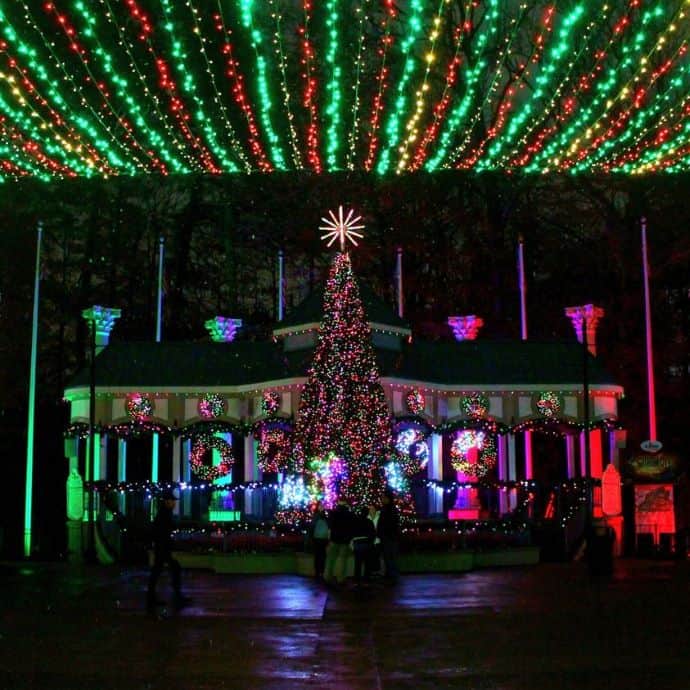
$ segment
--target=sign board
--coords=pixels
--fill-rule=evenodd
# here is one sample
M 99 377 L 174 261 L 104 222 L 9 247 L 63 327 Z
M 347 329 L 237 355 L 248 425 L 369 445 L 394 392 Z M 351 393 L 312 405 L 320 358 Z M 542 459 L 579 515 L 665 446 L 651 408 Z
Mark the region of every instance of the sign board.
M 605 516 L 616 516 L 622 514 L 622 501 L 621 478 L 619 473 L 613 464 L 609 464 L 602 476 L 602 485 L 601 489 L 602 495 L 602 511 Z
M 630 458 L 626 464 L 627 474 L 633 478 L 642 481 L 671 481 L 678 475 L 680 463 L 678 455 L 666 452 L 648 453 L 641 452 Z
M 672 534 L 676 532 L 674 504 L 673 484 L 651 484 L 649 485 L 635 487 L 635 530 L 636 534 L 645 533 L 652 534 L 654 543 L 658 545 L 660 534 Z
M 647 440 L 639 444 L 642 450 L 648 453 L 658 453 L 663 448 L 663 444 L 657 440 Z

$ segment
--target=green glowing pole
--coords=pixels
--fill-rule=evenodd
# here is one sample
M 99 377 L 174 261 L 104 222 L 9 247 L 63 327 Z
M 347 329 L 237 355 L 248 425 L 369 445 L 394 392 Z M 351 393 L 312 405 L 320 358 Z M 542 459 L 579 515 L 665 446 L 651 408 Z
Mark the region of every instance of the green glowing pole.
M 95 478 L 96 447 L 95 441 L 96 391 L 96 370 L 95 366 L 96 350 L 96 314 L 92 313 L 89 322 L 90 371 L 89 388 L 89 430 L 86 465 L 86 477 L 88 484 L 87 523 L 87 543 L 84 560 L 88 563 L 97 563 L 95 544 L 95 524 L 94 520 L 95 500 L 93 483 Z
M 160 236 L 159 245 L 157 297 L 156 337 L 156 342 L 161 342 L 162 334 L 162 321 L 163 315 L 162 311 L 163 303 L 163 288 L 164 254 L 164 248 L 165 240 Z M 152 439 L 152 463 L 151 480 L 154 484 L 158 482 L 159 468 L 159 435 L 154 433 Z
M 40 256 L 43 226 L 40 220 L 37 227 L 37 241 L 33 305 L 29 395 L 28 414 L 27 438 L 26 473 L 25 502 L 24 527 L 24 554 L 27 558 L 31 556 L 32 542 L 32 507 L 33 485 L 34 446 L 35 424 L 35 403 L 37 352 L 38 318 L 40 277 Z

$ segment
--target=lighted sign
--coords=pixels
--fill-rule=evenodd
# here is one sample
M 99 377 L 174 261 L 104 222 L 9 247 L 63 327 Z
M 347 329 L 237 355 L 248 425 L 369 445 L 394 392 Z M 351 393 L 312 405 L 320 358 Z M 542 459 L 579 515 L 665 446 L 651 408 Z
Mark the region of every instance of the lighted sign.
M 669 480 L 676 476 L 679 466 L 679 459 L 677 455 L 669 453 L 657 453 L 653 454 L 645 453 L 640 453 L 631 458 L 627 464 L 628 473 L 635 479 L 644 480 Z

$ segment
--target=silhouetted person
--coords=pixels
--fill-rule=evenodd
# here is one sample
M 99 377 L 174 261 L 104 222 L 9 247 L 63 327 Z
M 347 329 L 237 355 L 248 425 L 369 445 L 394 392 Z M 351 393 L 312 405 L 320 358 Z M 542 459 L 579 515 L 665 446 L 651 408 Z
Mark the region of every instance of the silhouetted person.
M 380 573 L 381 567 L 381 542 L 377 532 L 380 512 L 376 506 L 372 504 L 368 508 L 368 518 L 373 523 L 375 530 L 375 537 L 374 542 L 370 550 L 369 563 L 369 570 L 370 574 Z
M 394 503 L 393 491 L 387 490 L 384 493 L 383 502 L 377 526 L 377 534 L 381 541 L 381 547 L 384 564 L 384 576 L 391 580 L 395 580 L 399 574 L 397 562 L 400 529 L 400 523 L 398 511 Z
M 345 579 L 349 554 L 350 542 L 352 538 L 353 516 L 343 498 L 339 498 L 334 509 L 330 514 L 329 521 L 330 534 L 326 560 L 325 579 L 328 583 L 336 582 L 341 585 Z
M 147 595 L 147 607 L 151 610 L 158 604 L 164 603 L 156 598 L 156 586 L 164 566 L 167 565 L 170 573 L 174 595 L 174 604 L 179 607 L 189 603 L 190 599 L 181 593 L 181 568 L 179 562 L 173 558 L 172 553 L 173 509 L 177 498 L 172 491 L 165 491 L 160 499 L 157 513 L 152 525 L 153 531 L 152 535 L 154 548 L 154 560 L 150 574 Z
M 326 554 L 329 538 L 329 527 L 322 501 L 318 501 L 315 508 L 312 521 L 310 527 L 310 531 L 314 552 L 314 565 L 315 577 L 323 580 L 326 560 Z
M 359 512 L 354 521 L 352 545 L 354 556 L 354 572 L 356 585 L 360 585 L 362 580 L 362 574 L 364 574 L 364 580 L 369 581 L 371 573 L 371 554 L 376 536 L 374 524 L 369 517 L 367 508 L 362 508 Z

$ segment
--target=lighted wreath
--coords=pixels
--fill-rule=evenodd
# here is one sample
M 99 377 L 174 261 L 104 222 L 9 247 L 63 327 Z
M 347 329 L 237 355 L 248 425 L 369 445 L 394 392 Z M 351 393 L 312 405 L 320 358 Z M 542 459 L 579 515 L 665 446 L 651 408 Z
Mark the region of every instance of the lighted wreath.
M 425 436 L 421 430 L 413 427 L 409 427 L 399 431 L 396 436 L 395 446 L 400 456 L 399 464 L 404 473 L 408 476 L 413 475 L 427 465 L 429 458 L 429 448 Z
M 272 428 L 263 427 L 260 434 L 257 450 L 257 457 L 258 465 L 262 472 L 283 472 L 287 470 L 290 458 L 291 447 L 290 435 L 286 429 L 276 427 Z
M 537 411 L 543 416 L 547 418 L 556 418 L 562 410 L 563 405 L 561 397 L 555 393 L 550 391 L 541 393 L 536 403 Z
M 216 393 L 207 393 L 199 400 L 198 407 L 199 416 L 204 419 L 207 420 L 215 419 L 223 415 L 227 410 L 227 402 L 224 397 Z
M 425 396 L 417 389 L 411 389 L 406 396 L 406 404 L 410 412 L 416 415 L 421 414 L 425 408 Z
M 203 434 L 196 438 L 192 447 L 190 455 L 190 463 L 191 469 L 198 478 L 207 481 L 212 481 L 228 474 L 231 470 L 234 463 L 234 457 L 230 444 L 220 437 Z M 214 449 L 220 452 L 221 458 L 221 462 L 216 466 L 204 464 L 204 458 L 208 451 L 212 451 Z
M 483 418 L 488 414 L 489 406 L 489 402 L 487 397 L 480 393 L 474 393 L 464 397 L 461 404 L 464 412 L 468 417 L 475 419 Z
M 126 405 L 127 412 L 131 419 L 138 422 L 144 421 L 152 416 L 154 407 L 152 400 L 147 396 L 139 394 L 133 394 L 127 398 Z
M 261 407 L 262 413 L 267 416 L 273 416 L 279 411 L 281 402 L 281 397 L 278 393 L 271 391 L 265 391 L 262 396 Z
M 451 463 L 455 470 L 471 477 L 484 478 L 497 463 L 497 452 L 494 440 L 490 434 L 480 430 L 468 429 L 458 433 L 451 447 Z M 476 462 L 472 462 L 471 457 L 476 449 Z

